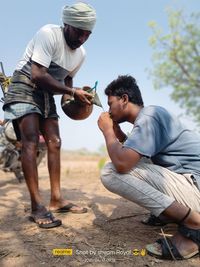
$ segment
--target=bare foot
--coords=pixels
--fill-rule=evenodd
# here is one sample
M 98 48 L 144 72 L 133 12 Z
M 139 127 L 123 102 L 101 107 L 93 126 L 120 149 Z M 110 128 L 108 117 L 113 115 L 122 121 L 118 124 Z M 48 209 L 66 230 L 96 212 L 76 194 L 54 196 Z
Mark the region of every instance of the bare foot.
M 87 209 L 82 207 L 78 206 L 77 205 L 65 200 L 60 200 L 58 201 L 51 201 L 49 206 L 49 210 L 53 212 L 62 213 L 66 212 L 79 213 L 83 213 L 87 212 Z
M 198 247 L 196 243 L 195 243 L 191 240 L 187 238 L 186 238 L 179 233 L 177 233 L 171 238 L 172 242 L 177 248 L 179 252 L 183 257 L 191 254 L 192 253 L 197 251 L 198 253 Z
M 175 245 L 180 254 L 183 258 L 189 258 L 197 254 L 198 254 L 198 246 L 191 240 L 187 238 L 186 238 L 179 233 L 177 232 L 171 239 L 173 245 Z M 157 243 L 151 244 L 146 246 L 146 248 L 149 253 L 150 254 L 156 257 L 162 258 L 162 249 L 160 244 L 156 242 Z
M 51 212 L 47 211 L 46 207 L 42 206 L 43 205 L 38 205 L 37 208 L 32 211 L 30 216 L 30 220 L 36 223 L 39 227 L 44 228 L 51 228 L 56 227 L 61 225 L 61 221 L 60 220 L 56 220 L 53 216 Z

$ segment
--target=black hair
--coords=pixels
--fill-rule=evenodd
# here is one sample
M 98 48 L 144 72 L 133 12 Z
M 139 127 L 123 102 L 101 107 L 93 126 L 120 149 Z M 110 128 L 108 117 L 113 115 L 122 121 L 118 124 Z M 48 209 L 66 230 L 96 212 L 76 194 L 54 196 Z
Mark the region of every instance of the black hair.
M 117 79 L 113 80 L 106 88 L 105 90 L 105 94 L 108 96 L 117 96 L 121 97 L 125 94 L 127 94 L 130 102 L 131 102 L 138 105 L 139 106 L 144 106 L 144 105 L 140 90 L 136 82 L 135 78 L 129 75 L 119 75 Z

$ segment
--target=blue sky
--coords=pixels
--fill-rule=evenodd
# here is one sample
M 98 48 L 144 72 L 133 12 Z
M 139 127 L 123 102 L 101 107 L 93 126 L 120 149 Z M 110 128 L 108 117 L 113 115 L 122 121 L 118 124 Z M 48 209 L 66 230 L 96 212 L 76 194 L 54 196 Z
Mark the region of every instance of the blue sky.
M 193 11 L 200 11 L 200 0 L 178 0 L 174 1 L 170 0 L 118 0 L 120 1 L 112 0 L 88 0 L 87 2 L 95 7 L 98 17 L 96 26 L 93 33 L 84 46 L 86 49 L 87 57 L 82 67 L 74 80 L 74 85 L 79 87 L 86 85 L 93 86 L 98 79 L 98 86 L 97 91 L 106 110 L 107 108 L 107 100 L 104 94 L 104 87 L 120 74 L 129 74 L 135 77 L 141 89 L 145 105 L 159 105 L 163 106 L 177 115 L 184 113 L 169 97 L 171 91 L 169 87 L 156 92 L 153 88 L 152 81 L 149 77 L 146 69 L 152 67 L 151 57 L 153 52 L 148 43 L 148 40 L 152 34 L 151 30 L 148 26 L 148 22 L 154 20 L 167 32 L 167 20 L 166 7 L 179 8 L 183 8 L 186 14 L 190 14 Z M 7 1 L 1 1 L 1 11 L 0 20 L 1 30 L 0 53 L 0 59 L 3 63 L 6 74 L 11 75 L 28 42 L 39 28 L 46 24 L 61 24 L 61 10 L 64 5 L 76 3 L 76 1 L 51 0 L 33 1 L 22 0 L 18 1 L 5 0 Z M 87 119 L 83 121 L 74 121 L 68 118 L 63 112 L 60 107 L 60 96 L 56 96 L 56 100 L 59 116 L 60 114 L 60 132 L 62 139 L 62 145 L 63 149 L 73 149 L 86 148 L 92 151 L 97 150 L 104 142 L 103 137 L 97 126 L 97 119 L 102 111 L 99 107 L 95 107 L 91 116 Z M 182 121 L 194 128 L 191 118 L 182 117 Z M 125 131 L 131 130 L 130 125 L 125 124 L 123 127 Z M 0 117 L 3 118 L 3 112 L 0 110 Z

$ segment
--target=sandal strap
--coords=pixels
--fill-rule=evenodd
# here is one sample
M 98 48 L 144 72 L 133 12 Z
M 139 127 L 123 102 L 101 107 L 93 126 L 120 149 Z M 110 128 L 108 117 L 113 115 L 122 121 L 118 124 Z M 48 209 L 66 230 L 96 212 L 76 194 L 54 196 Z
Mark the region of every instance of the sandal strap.
M 35 220 L 40 220 L 49 219 L 53 221 L 54 219 L 54 218 L 53 214 L 49 211 L 48 211 L 43 214 L 32 215 Z
M 182 224 L 185 220 L 190 214 L 191 212 L 191 208 L 189 208 L 188 212 L 186 214 L 178 223 L 178 224 Z
M 188 227 L 184 225 L 180 225 L 178 229 L 179 233 L 183 235 L 185 237 L 191 240 L 198 245 L 199 251 L 200 254 L 200 229 L 194 229 L 188 228 Z
M 176 247 L 169 238 L 165 237 L 167 238 L 163 238 L 156 240 L 158 241 L 155 241 L 161 245 L 162 253 L 162 259 L 177 260 L 181 260 L 183 259 L 182 255 L 181 255 Z

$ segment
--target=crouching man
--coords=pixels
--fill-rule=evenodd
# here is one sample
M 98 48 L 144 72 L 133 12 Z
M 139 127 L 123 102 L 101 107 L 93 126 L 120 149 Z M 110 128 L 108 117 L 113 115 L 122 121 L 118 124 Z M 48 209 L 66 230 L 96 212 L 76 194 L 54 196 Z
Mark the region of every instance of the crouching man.
M 98 125 L 104 136 L 109 155 L 112 162 L 107 164 L 103 169 L 101 178 L 104 185 L 108 190 L 125 198 L 147 209 L 155 216 L 165 216 L 167 219 L 172 220 L 178 224 L 178 232 L 170 239 L 165 237 L 156 241 L 156 243 L 145 246 L 149 254 L 163 259 L 188 259 L 200 253 L 200 170 L 200 137 L 181 124 L 179 120 L 162 107 L 158 106 L 150 106 L 144 107 L 143 101 L 140 90 L 134 78 L 130 76 L 120 76 L 108 85 L 104 92 L 108 98 L 109 112 L 104 112 L 99 116 Z M 134 125 L 129 137 L 120 128 L 119 123 L 128 122 Z M 153 164 L 144 163 L 139 160 L 143 157 L 150 158 Z

